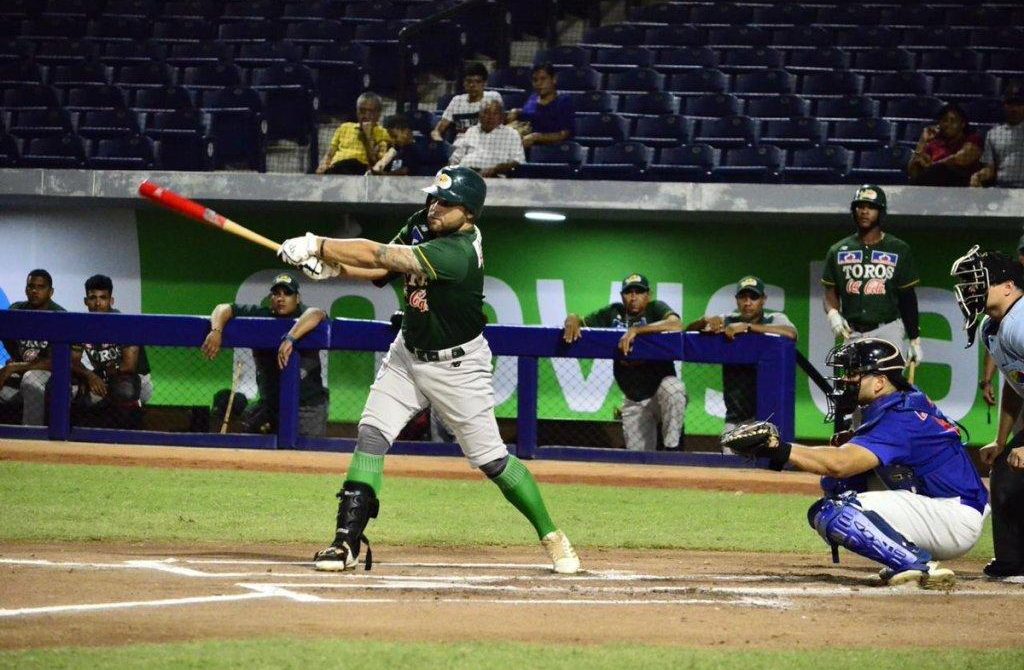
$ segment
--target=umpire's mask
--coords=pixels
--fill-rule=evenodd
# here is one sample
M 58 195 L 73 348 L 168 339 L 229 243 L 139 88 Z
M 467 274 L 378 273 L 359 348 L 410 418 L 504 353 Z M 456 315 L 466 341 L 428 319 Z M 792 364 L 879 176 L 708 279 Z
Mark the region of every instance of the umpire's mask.
M 964 329 L 967 334 L 968 348 L 973 345 L 981 317 L 985 312 L 988 290 L 991 286 L 1012 280 L 1018 287 L 1024 287 L 1021 265 L 1001 252 L 981 251 L 978 245 L 974 245 L 968 252 L 953 263 L 950 275 L 956 279 L 954 287 L 955 296 L 965 320 Z

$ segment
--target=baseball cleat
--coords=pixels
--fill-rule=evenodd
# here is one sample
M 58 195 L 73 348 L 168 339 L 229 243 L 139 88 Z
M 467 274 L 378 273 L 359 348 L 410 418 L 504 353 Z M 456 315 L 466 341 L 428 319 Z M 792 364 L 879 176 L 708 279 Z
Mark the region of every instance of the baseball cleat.
M 998 580 L 1008 580 L 1013 578 L 1024 578 L 1024 565 L 1009 562 L 998 559 L 993 559 L 983 568 L 983 572 L 988 578 Z
M 316 553 L 313 561 L 315 569 L 319 571 L 337 571 L 339 572 L 354 569 L 358 563 L 358 557 L 352 554 L 346 543 L 342 543 L 340 547 L 333 545 Z
M 555 530 L 541 539 L 542 543 L 553 563 L 553 571 L 560 574 L 574 574 L 580 571 L 581 564 L 579 558 L 566 535 L 561 530 Z
M 892 587 L 917 586 L 924 589 L 935 590 L 951 590 L 955 585 L 956 579 L 955 574 L 952 570 L 940 566 L 938 562 L 932 561 L 927 563 L 927 570 L 913 569 L 896 572 L 885 567 L 880 571 L 879 575 L 883 583 Z

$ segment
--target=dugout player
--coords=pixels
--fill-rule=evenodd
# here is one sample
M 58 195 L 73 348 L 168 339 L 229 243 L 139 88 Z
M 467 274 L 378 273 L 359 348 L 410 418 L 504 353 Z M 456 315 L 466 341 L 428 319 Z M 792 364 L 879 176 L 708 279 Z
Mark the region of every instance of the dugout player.
M 955 290 L 956 299 L 964 315 L 969 347 L 973 345 L 979 325 L 985 347 L 1014 392 L 1003 392 L 1000 406 L 1000 418 L 996 441 L 982 448 L 980 455 L 982 461 L 992 466 L 990 481 L 992 500 L 994 559 L 984 568 L 985 574 L 995 579 L 1024 577 L 1024 445 L 1024 431 L 1018 432 L 1012 439 L 1008 439 L 1024 403 L 1024 308 L 1020 300 L 1024 295 L 1024 273 L 1020 264 L 1002 253 L 981 251 L 976 245 L 953 264 L 951 274 L 956 279 Z
M 301 302 L 300 286 L 297 280 L 288 273 L 282 273 L 275 276 L 270 287 L 267 307 L 256 305 L 220 304 L 215 307 L 210 317 L 210 331 L 200 349 L 209 360 L 214 359 L 220 350 L 224 326 L 234 317 L 268 317 L 298 320 L 276 350 L 253 350 L 258 388 L 260 393 L 259 401 L 246 406 L 241 418 L 243 430 L 253 433 L 277 431 L 280 388 L 280 370 L 284 369 L 292 353 L 294 343 L 317 327 L 327 316 L 323 310 L 309 307 Z M 302 350 L 300 355 L 299 410 L 299 435 L 319 438 L 325 435 L 328 415 L 328 394 L 323 384 L 320 354 L 315 350 Z
M 656 451 L 660 423 L 664 445 L 667 450 L 678 450 L 684 425 L 687 400 L 685 386 L 678 376 L 671 361 L 626 360 L 616 358 L 613 365 L 613 374 L 625 397 L 621 412 L 625 446 L 630 451 Z M 570 313 L 564 321 L 563 340 L 569 344 L 581 339 L 583 327 L 617 328 L 626 330 L 619 342 L 619 349 L 624 357 L 629 357 L 635 337 L 649 334 L 682 331 L 680 317 L 664 302 L 650 299 L 649 281 L 643 274 L 631 274 L 621 282 L 621 303 L 613 303 L 583 317 Z
M 320 278 L 340 275 L 379 282 L 403 274 L 405 279 L 405 307 L 401 331 L 392 343 L 372 385 L 359 425 L 356 449 L 341 491 L 333 544 L 315 555 L 314 564 L 317 570 L 341 571 L 355 568 L 369 518 L 377 516 L 384 457 L 398 433 L 414 415 L 430 404 L 453 433 L 471 464 L 483 471 L 533 526 L 552 561 L 555 573 L 577 573 L 581 563 L 565 534 L 551 520 L 536 482 L 522 461 L 509 454 L 500 436 L 494 413 L 491 349 L 482 334 L 486 319 L 483 309 L 483 264 L 482 235 L 477 225 L 486 196 L 486 184 L 481 176 L 467 167 L 444 167 L 427 189 L 428 206 L 411 216 L 389 245 L 363 239 L 329 239 L 310 234 L 285 241 L 278 255 L 285 261 L 299 267 L 313 260 L 317 270 L 306 272 Z M 366 565 L 368 570 L 373 560 L 368 547 Z
M 753 455 L 768 457 L 770 466 L 779 471 L 787 464 L 804 471 L 823 475 L 822 486 L 826 495 L 809 508 L 808 522 L 832 547 L 836 562 L 838 545 L 885 566 L 879 574 L 884 583 L 894 586 L 914 583 L 924 588 L 949 589 L 955 582 L 955 574 L 936 561 L 958 557 L 969 551 L 981 536 L 989 496 L 960 439 L 959 428 L 945 417 L 930 399 L 902 376 L 905 360 L 897 347 L 888 341 L 871 337 L 836 346 L 828 355 L 825 363 L 834 369 L 834 392 L 828 395 L 830 414 L 860 409 L 861 422 L 839 447 L 812 447 L 775 441 Z M 873 472 L 884 485 L 883 490 L 865 490 L 863 474 Z
M 834 335 L 845 342 L 866 337 L 885 339 L 897 344 L 916 365 L 923 361 L 920 339 L 918 302 L 914 287 L 919 283 L 919 276 L 908 243 L 881 229 L 887 209 L 886 194 L 879 186 L 865 184 L 858 189 L 849 207 L 857 232 L 832 245 L 827 252 L 821 280 L 824 286 L 824 308 Z M 908 352 L 903 342 L 906 338 L 910 339 Z

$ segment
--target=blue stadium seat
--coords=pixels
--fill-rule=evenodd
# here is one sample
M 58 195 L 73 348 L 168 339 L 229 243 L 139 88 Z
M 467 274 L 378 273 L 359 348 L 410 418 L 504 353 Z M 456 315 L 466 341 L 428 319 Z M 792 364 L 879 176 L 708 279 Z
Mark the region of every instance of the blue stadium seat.
M 22 138 L 50 136 L 62 136 L 73 132 L 73 124 L 69 113 L 62 108 L 56 107 L 47 109 L 20 109 L 11 112 L 8 128 L 9 133 Z
M 114 80 L 117 85 L 131 89 L 138 88 L 162 88 L 172 85 L 173 75 L 170 68 L 164 64 L 157 61 L 142 65 L 129 65 L 120 67 L 115 73 Z
M 92 86 L 102 86 L 110 83 L 110 74 L 107 67 L 98 62 L 91 63 L 81 63 L 57 66 L 51 71 L 50 82 L 53 85 L 61 87 Z
M 946 16 L 942 9 L 929 4 L 921 3 L 913 3 L 915 4 L 882 6 L 878 9 L 879 17 L 879 23 L 895 27 L 910 27 L 941 26 L 945 24 Z
M 894 135 L 892 125 L 883 119 L 868 118 L 837 121 L 832 123 L 832 128 L 826 141 L 831 144 L 838 144 L 848 148 L 874 148 L 880 145 L 887 146 L 892 144 Z
M 98 0 L 46 0 L 43 14 L 49 16 L 66 16 L 81 20 L 97 16 L 99 14 L 103 4 Z
M 891 72 L 914 69 L 914 54 L 901 47 L 890 46 L 871 49 L 866 51 L 855 52 L 851 70 L 860 73 Z
M 221 16 L 221 20 L 242 20 L 275 19 L 281 16 L 281 8 L 279 3 L 268 0 L 231 0 L 225 4 L 224 10 Z
M 855 119 L 873 117 L 878 116 L 879 104 L 876 100 L 863 96 L 847 96 L 840 98 L 823 98 L 816 101 L 814 115 L 821 120 Z
M 796 77 L 783 69 L 775 69 L 750 72 L 735 75 L 735 82 L 731 92 L 744 96 L 761 95 L 773 95 L 793 93 Z
M 412 173 L 413 176 L 432 176 L 443 167 L 447 165 L 453 148 L 448 142 L 431 140 L 428 136 L 417 138 L 414 146 L 417 156 L 417 164 Z
M 979 51 L 987 51 L 1007 49 L 1020 49 L 1024 41 L 1024 29 L 1016 25 L 1002 25 L 995 27 L 974 28 L 970 30 L 969 41 L 969 46 Z
M 635 46 L 609 48 L 609 47 L 598 48 L 588 64 L 595 69 L 602 72 L 614 72 L 636 68 L 650 68 L 655 63 L 655 52 L 647 48 Z
M 621 99 L 621 113 L 628 115 L 650 115 L 673 114 L 679 111 L 679 100 L 670 93 L 662 92 L 645 93 L 624 95 Z
M 79 38 L 84 36 L 87 22 L 78 18 L 67 16 L 48 16 L 44 15 L 34 19 L 30 19 L 22 22 L 19 36 L 26 39 L 41 40 L 56 38 Z
M 36 16 L 41 8 L 40 3 L 36 0 L 9 0 L 0 5 L 0 18 L 4 22 L 8 22 L 12 23 L 27 19 Z
M 651 68 L 634 68 L 629 70 L 608 74 L 605 90 L 616 94 L 654 92 L 663 90 L 664 84 L 664 76 Z
M 803 75 L 800 87 L 800 94 L 806 97 L 840 97 L 858 95 L 863 91 L 863 76 L 850 71 L 835 71 L 831 72 L 813 73 Z
M 345 15 L 345 3 L 334 0 L 314 0 L 299 2 L 289 2 L 284 5 L 282 13 L 282 21 L 300 21 L 313 23 L 325 20 L 336 20 Z
M 705 31 L 691 25 L 669 25 L 667 26 L 650 27 L 646 30 L 642 44 L 648 48 L 657 49 L 666 49 L 682 47 L 705 47 L 706 37 Z
M 314 44 L 309 46 L 304 64 L 311 67 L 346 65 L 364 65 L 368 59 L 369 53 L 367 48 L 361 44 L 350 42 L 343 44 Z
M 1024 49 L 1008 49 L 990 52 L 988 56 L 988 64 L 986 69 L 989 73 L 1005 77 L 1017 79 L 1024 78 Z
M 662 2 L 635 8 L 630 12 L 630 20 L 634 22 L 643 23 L 681 24 L 690 23 L 692 5 L 688 3 L 676 2 Z
M 125 16 L 104 16 L 89 23 L 86 34 L 93 40 L 99 42 L 114 42 L 143 41 L 151 37 L 151 20 L 145 17 Z
M 952 45 L 966 45 L 969 39 L 968 30 L 948 27 L 919 27 L 917 28 L 908 28 L 903 31 L 902 45 L 909 49 L 932 48 L 943 48 Z
M 1001 98 L 995 97 L 986 97 L 984 98 L 974 98 L 966 102 L 962 106 L 965 114 L 968 121 L 973 124 L 999 124 L 1005 122 L 1005 112 L 1003 103 Z M 934 115 L 930 118 L 935 119 Z
M 627 140 L 628 124 L 625 119 L 617 114 L 601 114 L 599 115 L 578 115 L 576 121 L 576 131 L 574 135 L 574 140 L 581 145 L 589 147 L 604 146 Z
M 754 97 L 745 101 L 745 114 L 753 118 L 770 119 L 788 119 L 794 117 L 809 116 L 810 103 L 805 99 L 797 95 L 787 94 L 771 97 Z
M 694 141 L 719 147 L 735 147 L 757 143 L 757 127 L 755 122 L 748 116 L 734 115 L 717 119 L 704 119 L 699 121 L 694 136 Z
M 767 6 L 758 6 L 754 8 L 754 14 L 753 23 L 763 27 L 780 27 L 796 25 L 803 26 L 813 23 L 816 19 L 817 14 L 814 8 L 800 3 L 786 3 Z
M 233 63 L 234 51 L 230 45 L 215 41 L 205 41 L 196 43 L 172 43 L 168 45 L 168 54 L 165 60 L 170 65 L 178 67 L 191 67 L 210 66 L 225 63 Z
M 516 171 L 516 176 L 524 178 L 569 179 L 576 174 L 585 157 L 585 149 L 578 143 L 574 141 L 568 141 L 553 145 L 537 145 L 530 149 L 527 162 L 520 165 Z
M 616 107 L 616 98 L 610 94 L 604 91 L 589 91 L 585 92 L 575 93 L 570 94 L 573 100 L 574 108 L 577 113 L 599 113 L 614 112 Z
M 875 48 L 888 47 L 895 44 L 900 44 L 900 37 L 899 32 L 884 26 L 874 26 L 866 27 L 858 21 L 856 28 L 846 28 L 838 31 L 834 45 L 850 50 L 863 50 Z
M 34 59 L 36 63 L 49 67 L 64 65 L 80 64 L 97 61 L 100 53 L 100 45 L 96 42 L 83 38 L 81 39 L 59 39 L 35 42 L 34 51 Z
M 161 15 L 163 17 L 154 22 L 152 36 L 153 41 L 172 43 L 194 43 L 198 41 L 211 40 L 216 37 L 216 23 L 205 19 L 191 19 L 171 18 Z
M 85 154 L 81 140 L 78 136 L 71 133 L 26 138 L 19 163 L 19 167 L 32 168 L 63 169 L 77 169 L 84 166 Z
M 17 142 L 14 137 L 4 132 L 0 131 L 0 168 L 15 168 L 19 166 L 20 156 L 20 150 Z
M 1016 21 L 1011 7 L 1001 7 L 985 4 L 969 6 L 959 4 L 952 7 L 947 11 L 946 20 L 948 25 L 964 27 L 1001 26 L 1013 25 L 1020 22 Z
M 230 109 L 215 109 L 207 112 L 209 137 L 213 142 L 215 148 L 213 168 L 218 170 L 239 165 L 243 165 L 258 172 L 264 172 L 266 168 L 266 137 L 267 127 L 260 113 L 249 110 L 232 108 Z
M 753 8 L 748 5 L 741 5 L 729 2 L 723 3 L 695 4 L 691 10 L 690 22 L 698 25 L 721 26 L 733 26 L 752 23 L 754 15 Z
M 908 71 L 872 75 L 864 92 L 872 97 L 880 99 L 889 98 L 904 98 L 908 96 L 928 96 L 931 92 L 931 80 L 929 76 L 920 72 Z
M 654 68 L 661 72 L 671 74 L 676 72 L 704 68 L 714 68 L 718 66 L 718 53 L 709 47 L 695 46 L 691 47 L 667 48 L 658 50 Z
M 710 28 L 708 32 L 707 45 L 718 49 L 729 48 L 749 48 L 768 47 L 771 42 L 771 32 L 746 25 L 733 25 L 727 27 Z
M 0 37 L 0 62 L 7 61 L 26 61 L 32 58 L 35 47 L 33 42 L 21 39 L 17 37 Z
M 139 112 L 151 112 L 164 111 L 168 112 L 183 109 L 190 109 L 194 106 L 192 99 L 185 87 L 171 86 L 149 88 L 141 88 L 136 91 L 132 103 L 132 110 Z
M 727 72 L 737 72 L 767 69 L 780 69 L 783 64 L 783 56 L 781 51 L 766 47 L 742 49 L 744 48 L 726 49 L 721 60 L 720 69 Z
M 155 61 L 164 61 L 168 55 L 166 45 L 157 42 L 143 41 L 125 41 L 123 42 L 109 42 L 103 45 L 103 50 L 100 59 L 104 64 L 115 67 L 115 72 L 120 66 L 131 65 L 140 65 Z
M 13 111 L 19 109 L 32 109 L 43 110 L 60 106 L 57 90 L 51 86 L 37 83 L 21 85 L 9 88 L 3 91 L 3 95 L 0 99 L 0 108 Z
M 263 104 L 263 112 L 267 127 L 267 139 L 271 141 L 282 139 L 292 140 L 300 144 L 307 144 L 315 133 L 316 123 L 316 111 L 319 106 L 319 100 L 315 93 L 315 86 L 311 72 L 304 66 L 293 63 L 275 65 L 254 73 L 252 88 L 260 93 Z
M 944 75 L 937 77 L 933 90 L 936 96 L 948 101 L 964 101 L 978 97 L 990 97 L 998 95 L 998 80 L 994 75 L 984 72 L 967 73 Z
M 86 159 L 86 167 L 90 169 L 120 169 L 125 170 L 150 169 L 154 167 L 155 161 L 154 146 L 152 140 L 140 135 L 109 139 L 102 139 L 95 143 L 92 155 Z
M 0 87 L 11 88 L 18 86 L 39 84 L 43 84 L 42 72 L 39 66 L 30 60 L 20 60 L 0 63 Z
M 823 49 L 836 47 L 833 32 L 823 27 L 810 25 L 812 26 L 797 26 L 773 30 L 771 44 L 776 49 Z
M 520 66 L 497 69 L 490 73 L 487 82 L 487 89 L 503 89 L 526 90 L 532 89 L 532 68 Z
M 206 20 L 219 16 L 224 4 L 219 0 L 170 0 L 165 2 L 163 8 L 159 11 L 158 16 L 165 19 Z
M 781 181 L 781 172 L 785 157 L 784 152 L 774 146 L 764 144 L 754 147 L 747 147 L 724 149 L 718 166 L 711 171 L 711 181 L 738 183 L 777 183 Z
M 795 149 L 789 152 L 788 163 L 783 172 L 784 182 L 794 184 L 819 184 L 840 183 L 847 171 L 850 163 L 850 152 L 841 146 L 825 146 L 806 149 Z
M 595 69 L 588 67 L 565 70 L 558 74 L 558 87 L 560 92 L 594 91 L 600 89 L 601 76 Z
M 825 128 L 818 120 L 812 117 L 800 117 L 784 120 L 771 120 L 763 121 L 760 134 L 760 141 L 783 148 L 804 148 L 819 144 L 823 141 Z
M 653 147 L 665 147 L 676 146 L 688 142 L 691 134 L 691 125 L 689 120 L 682 115 L 674 114 L 665 114 L 657 116 L 645 116 L 637 119 L 634 131 L 631 135 L 632 140 Z
M 586 30 L 580 45 L 589 47 L 608 46 L 636 46 L 644 43 L 644 29 L 638 26 L 626 24 L 610 24 Z
M 154 150 L 157 167 L 162 170 L 189 171 L 207 171 L 211 169 L 215 149 L 212 141 L 197 133 L 192 134 L 168 135 L 154 143 Z
M 913 151 L 904 145 L 859 152 L 854 166 L 847 175 L 847 182 L 856 184 L 871 183 L 886 185 L 899 185 L 907 183 L 907 166 Z
M 348 5 L 343 18 L 363 22 L 367 21 L 380 22 L 396 19 L 403 18 L 401 7 L 385 0 L 369 0 L 361 2 L 354 2 Z
M 880 17 L 878 12 L 870 10 L 860 3 L 833 3 L 821 5 L 817 8 L 818 14 L 815 23 L 830 27 L 843 27 L 874 26 L 878 25 Z
M 806 49 L 795 49 L 788 52 L 785 68 L 792 73 L 802 74 L 820 72 L 828 72 L 848 69 L 850 57 L 847 52 L 835 47 L 821 47 Z
M 976 71 L 981 69 L 982 65 L 981 54 L 969 48 L 953 48 L 949 49 L 933 49 L 922 51 L 920 57 L 920 64 L 916 71 L 928 74 L 943 74 L 967 71 Z
M 120 137 L 125 137 L 139 134 L 140 130 L 135 113 L 130 112 L 123 108 L 112 110 L 98 110 L 84 111 L 80 113 L 78 123 L 78 134 L 84 138 L 91 139 L 96 139 Z
M 645 177 L 651 181 L 692 182 L 703 182 L 708 180 L 715 165 L 715 153 L 712 147 L 705 144 L 692 144 L 676 147 L 672 147 L 661 149 L 658 154 L 657 160 L 649 165 Z
M 723 72 L 714 68 L 705 68 L 697 70 L 692 70 L 681 72 L 671 75 L 666 90 L 681 95 L 698 95 L 706 93 L 718 93 L 725 92 L 728 87 L 728 78 Z
M 530 96 L 526 91 L 506 91 L 501 92 L 504 108 L 507 110 L 523 107 Z
M 238 54 L 233 61 L 238 65 L 244 67 L 267 67 L 272 65 L 288 63 L 296 63 L 302 60 L 302 49 L 293 43 L 278 41 L 264 41 L 240 45 Z
M 701 118 L 717 118 L 741 114 L 741 100 L 732 94 L 724 93 L 711 93 L 687 98 L 683 106 L 683 110 L 688 117 Z
M 138 17 L 150 19 L 156 15 L 160 8 L 160 4 L 155 0 L 107 0 L 103 15 L 109 17 L 123 16 L 130 17 Z
M 884 117 L 889 120 L 894 121 L 912 120 L 917 121 L 929 121 L 934 120 L 939 111 L 945 103 L 940 99 L 930 96 L 907 97 L 893 98 L 887 102 Z
M 580 166 L 578 174 L 579 178 L 594 179 L 625 180 L 642 180 L 647 165 L 650 161 L 651 150 L 639 142 L 632 141 L 618 143 L 605 147 L 598 147 L 592 150 L 592 160 Z
M 303 21 L 286 25 L 284 36 L 285 40 L 295 44 L 308 46 L 317 45 L 329 45 L 337 43 L 343 44 L 354 36 L 354 29 L 350 26 L 344 25 L 340 21 L 327 19 L 320 21 Z
M 213 90 L 240 85 L 242 81 L 241 73 L 238 67 L 229 63 L 217 63 L 184 68 L 179 79 L 180 83 L 190 89 L 203 90 Z
M 534 58 L 534 64 L 537 65 L 545 63 L 551 63 L 553 67 L 557 68 L 578 67 L 586 67 L 590 65 L 590 50 L 571 45 L 562 45 L 549 49 L 544 49 L 538 50 Z
M 438 119 L 431 111 L 419 109 L 412 109 L 405 112 L 405 116 L 412 130 L 420 136 L 427 137 L 436 125 Z

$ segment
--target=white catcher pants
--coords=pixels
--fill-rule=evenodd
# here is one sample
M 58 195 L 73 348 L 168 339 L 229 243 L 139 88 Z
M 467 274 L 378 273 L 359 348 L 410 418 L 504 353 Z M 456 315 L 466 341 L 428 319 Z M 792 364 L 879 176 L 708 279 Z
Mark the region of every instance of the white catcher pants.
M 660 423 L 665 448 L 678 448 L 684 423 L 687 400 L 685 385 L 677 376 L 666 376 L 661 382 L 653 397 L 640 401 L 634 401 L 626 398 L 621 410 L 623 430 L 626 448 L 633 451 L 655 451 L 657 447 L 658 427 Z
M 960 498 L 931 498 L 903 490 L 891 491 L 874 491 L 857 494 L 857 498 L 865 511 L 874 511 L 905 537 L 930 553 L 935 559 L 944 560 L 955 558 L 967 553 L 980 538 L 985 518 L 990 510 L 986 505 L 985 514 L 960 503 Z
M 359 424 L 378 428 L 390 444 L 414 415 L 429 405 L 453 434 L 473 468 L 507 456 L 508 451 L 500 436 L 494 412 L 494 399 L 492 383 L 492 353 L 483 335 L 461 345 L 466 354 L 454 360 L 424 362 L 418 359 L 406 348 L 403 337 L 400 333 L 390 347 L 380 366 Z

